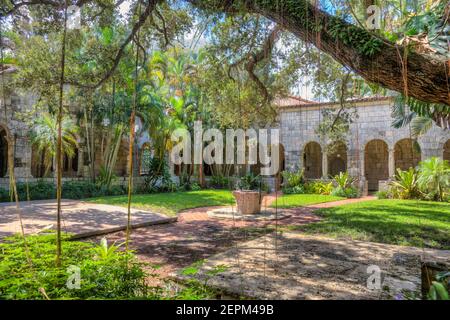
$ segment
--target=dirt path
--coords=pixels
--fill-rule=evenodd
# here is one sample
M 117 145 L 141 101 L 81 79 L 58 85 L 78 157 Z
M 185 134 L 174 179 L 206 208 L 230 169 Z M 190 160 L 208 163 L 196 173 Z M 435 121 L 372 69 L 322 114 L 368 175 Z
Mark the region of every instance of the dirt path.
M 188 210 L 181 212 L 178 217 L 178 222 L 170 224 L 153 226 L 134 230 L 132 234 L 132 247 L 143 261 L 160 266 L 155 272 L 160 277 L 164 277 L 178 269 L 189 265 L 196 261 L 207 258 L 216 253 L 225 251 L 236 244 L 251 240 L 266 233 L 270 233 L 272 229 L 266 228 L 269 222 L 265 221 L 234 221 L 230 219 L 216 219 L 208 216 L 207 211 L 214 207 L 207 207 Z M 317 209 L 370 200 L 374 197 L 365 197 L 357 199 L 350 199 L 289 209 L 279 209 L 291 216 L 277 222 L 279 226 L 288 225 L 300 225 L 315 222 L 321 219 L 312 212 Z M 123 231 L 107 235 L 108 241 L 121 241 L 126 237 Z M 269 206 L 275 199 L 275 195 L 267 195 L 263 201 L 263 205 Z M 101 238 L 97 237 L 96 242 Z M 273 220 L 270 224 L 274 224 Z

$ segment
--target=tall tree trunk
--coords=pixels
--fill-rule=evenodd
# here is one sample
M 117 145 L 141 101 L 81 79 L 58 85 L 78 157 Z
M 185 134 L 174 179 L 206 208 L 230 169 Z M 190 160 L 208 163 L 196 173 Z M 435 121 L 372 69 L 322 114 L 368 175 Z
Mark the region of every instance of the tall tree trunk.
M 59 93 L 59 103 L 57 119 L 58 129 L 57 147 L 56 154 L 57 164 L 56 168 L 57 174 L 57 188 L 56 192 L 57 200 L 57 246 L 56 263 L 58 267 L 61 265 L 61 256 L 62 252 L 61 243 L 61 206 L 62 184 L 62 128 L 63 106 L 63 92 L 64 80 L 65 58 L 66 35 L 67 29 L 67 0 L 66 1 L 64 11 L 64 21 L 62 42 L 61 65 L 61 71 Z

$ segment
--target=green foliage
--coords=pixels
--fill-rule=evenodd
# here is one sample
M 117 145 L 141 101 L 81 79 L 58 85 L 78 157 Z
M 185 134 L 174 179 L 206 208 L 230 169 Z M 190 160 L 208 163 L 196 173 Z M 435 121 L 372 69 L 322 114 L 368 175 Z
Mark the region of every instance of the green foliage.
M 55 235 L 27 236 L 27 244 L 32 262 L 32 266 L 28 265 L 24 247 L 23 238 L 19 236 L 7 238 L 0 245 L 0 299 L 44 299 L 43 290 L 49 299 L 126 299 L 152 297 L 151 293 L 145 283 L 145 279 L 148 275 L 144 269 L 144 265 L 138 262 L 132 253 L 117 250 L 114 246 L 107 247 L 104 242 L 99 246 L 88 243 L 64 240 L 62 246 L 63 254 L 60 268 L 55 267 L 55 257 L 56 245 Z M 70 289 L 67 285 L 71 273 L 67 270 L 71 265 L 80 268 L 80 289 Z
M 450 204 L 441 202 L 416 201 L 406 200 L 386 199 L 388 200 L 374 200 L 322 209 L 315 212 L 325 219 L 317 223 L 310 224 L 296 228 L 302 232 L 322 234 L 328 237 L 334 237 L 409 246 L 425 247 L 450 250 Z
M 332 190 L 331 195 L 340 197 L 351 198 L 356 198 L 359 196 L 359 192 L 358 191 L 355 187 L 351 186 L 343 188 L 344 187 L 338 186 Z
M 68 199 L 79 199 L 102 196 L 106 196 L 121 195 L 126 193 L 126 190 L 121 186 L 113 186 L 109 188 L 106 188 L 85 180 L 70 180 L 63 182 L 62 191 L 62 197 Z M 20 201 L 35 200 L 39 200 L 56 199 L 56 189 L 53 181 L 38 180 L 37 182 L 23 183 L 17 183 L 17 188 L 19 199 Z M 0 188 L 0 202 L 7 202 L 12 201 L 8 190 Z
M 173 216 L 177 214 L 179 211 L 198 207 L 213 206 L 223 206 L 235 203 L 234 197 L 229 190 L 224 190 L 202 189 L 203 190 L 191 191 L 182 191 L 161 193 L 145 194 L 137 194 L 133 196 L 132 208 L 153 211 Z M 127 196 L 115 196 L 113 197 L 103 197 L 88 199 L 85 201 L 96 203 L 115 205 L 126 207 L 128 203 Z
M 262 179 L 260 175 L 255 175 L 252 173 L 247 173 L 247 174 L 241 177 L 238 184 L 238 188 L 242 190 L 262 190 Z
M 305 193 L 305 187 L 302 185 L 296 185 L 298 186 L 290 187 L 283 187 L 282 190 L 284 194 L 301 194 Z
M 308 183 L 306 186 L 307 193 L 311 193 L 325 195 L 330 195 L 333 190 L 333 182 L 326 183 L 321 181 L 315 181 Z
M 117 185 L 109 187 L 98 185 L 100 184 L 95 184 L 89 181 L 84 180 L 76 181 L 78 180 L 69 181 L 64 181 L 62 188 L 62 194 L 64 198 L 73 199 L 80 199 L 101 196 L 108 196 L 121 195 L 126 193 L 126 189 L 124 187 Z
M 331 195 L 309 194 L 284 194 L 280 197 L 270 205 L 271 207 L 286 208 L 292 208 L 305 206 L 315 204 L 343 200 L 344 198 L 336 196 Z
M 283 193 L 288 194 L 300 194 L 305 193 L 305 189 L 304 184 L 305 184 L 304 175 L 304 169 L 300 169 L 296 172 L 284 171 L 282 173 L 283 180 L 284 180 L 282 189 Z
M 337 17 L 333 17 L 330 22 L 329 29 L 330 34 L 337 40 L 343 41 L 341 42 L 352 47 L 359 53 L 364 55 L 368 57 L 372 57 L 381 51 L 382 41 L 365 30 L 357 26 L 349 24 Z
M 440 104 L 424 102 L 411 97 L 407 97 L 401 94 L 395 98 L 393 107 L 392 108 L 392 116 L 393 120 L 392 125 L 395 128 L 401 128 L 410 125 L 412 136 L 417 137 L 424 134 L 431 129 L 433 122 L 440 126 L 445 125 L 448 121 L 447 116 L 450 112 L 450 106 Z
M 56 190 L 55 186 L 53 182 L 47 182 L 43 180 L 39 180 L 31 183 L 17 183 L 17 190 L 20 201 L 24 201 L 28 200 L 28 194 L 30 200 L 39 200 L 52 199 L 56 197 Z M 8 200 L 3 200 L 6 201 Z
M 410 169 L 406 171 L 402 171 L 401 169 L 397 169 L 397 173 L 395 178 L 396 180 L 391 183 L 390 191 L 393 195 L 394 198 L 403 199 L 413 199 L 419 197 L 420 194 L 418 182 L 417 183 L 418 177 L 417 173 L 414 168 L 410 168 Z
M 140 186 L 139 191 L 141 193 L 171 192 L 177 191 L 177 185 L 173 182 L 170 174 L 168 165 L 164 158 L 154 157 L 149 157 L 142 165 L 147 173 L 144 178 L 144 183 Z
M 381 191 L 377 191 L 376 194 L 377 198 L 380 199 L 387 199 L 391 198 L 391 194 L 387 190 L 383 190 Z
M 418 169 L 419 173 L 418 184 L 423 192 L 427 195 L 427 197 L 433 200 L 443 201 L 447 197 L 444 195 L 448 194 L 450 186 L 450 167 L 448 162 L 436 157 L 433 157 L 420 162 Z
M 52 199 L 56 197 L 56 189 L 53 183 L 42 180 L 38 180 L 38 181 L 30 183 L 17 183 L 17 189 L 19 201 L 36 200 Z M 0 202 L 8 202 L 15 199 L 11 199 L 11 196 L 8 190 L 0 188 Z
M 341 189 L 345 189 L 351 186 L 354 181 L 355 180 L 351 178 L 347 172 L 340 172 L 339 174 L 334 176 L 333 179 L 337 186 L 341 188 Z
M 431 300 L 450 300 L 449 290 L 450 286 L 450 272 L 446 271 L 448 272 L 442 272 L 437 274 L 436 277 L 436 281 L 433 281 L 428 294 L 428 299 Z
M 33 119 L 32 129 L 30 132 L 31 142 L 37 149 L 37 151 L 43 154 L 46 167 L 46 171 L 45 174 L 47 174 L 56 156 L 58 132 L 57 125 L 57 118 L 55 115 L 47 114 L 43 114 Z M 64 117 L 62 120 L 62 149 L 63 153 L 72 158 L 75 153 L 75 148 L 77 145 L 76 134 L 80 130 L 72 119 L 68 117 Z
M 409 170 L 405 171 L 397 169 L 396 180 L 391 183 L 388 192 L 389 196 L 400 199 L 419 199 L 439 201 L 446 201 L 448 197 L 450 185 L 450 167 L 447 161 L 434 157 L 420 162 L 417 169 L 410 168 Z
M 210 181 L 209 183 L 212 188 L 220 189 L 229 188 L 230 186 L 230 180 L 229 178 L 222 175 L 213 175 L 212 177 L 211 175 Z

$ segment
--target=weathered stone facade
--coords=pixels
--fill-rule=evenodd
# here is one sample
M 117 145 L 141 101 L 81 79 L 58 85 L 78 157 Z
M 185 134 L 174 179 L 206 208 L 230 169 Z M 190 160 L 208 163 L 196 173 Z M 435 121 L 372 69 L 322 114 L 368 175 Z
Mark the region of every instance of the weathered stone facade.
M 0 93 L 0 106 L 2 107 L 0 111 L 0 187 L 5 188 L 9 188 L 8 152 L 12 152 L 14 160 L 14 169 L 16 180 L 22 182 L 26 181 L 31 182 L 37 178 L 52 181 L 54 180 L 54 171 L 52 167 L 45 175 L 44 159 L 42 152 L 38 152 L 35 147 L 31 144 L 30 137 L 30 128 L 21 118 L 24 112 L 32 110 L 37 99 L 31 93 L 10 89 Z M 81 127 L 76 138 L 78 143 L 75 151 L 75 155 L 72 159 L 64 155 L 63 162 L 63 179 L 84 179 L 89 177 L 89 173 L 86 140 L 84 136 L 85 129 Z M 122 177 L 127 176 L 128 160 L 128 137 L 125 135 L 121 143 L 117 161 L 114 172 L 117 176 Z M 97 175 L 101 166 L 101 152 L 102 142 L 100 138 L 96 138 L 95 145 L 95 163 L 94 167 Z M 0 76 L 3 77 L 2 82 L 7 84 L 14 72 L 14 69 L 6 70 Z M 143 137 L 137 137 L 136 158 L 139 152 L 138 148 L 143 142 Z M 136 176 L 139 171 L 139 164 L 135 165 Z M 119 184 L 126 181 L 122 179 L 119 179 Z M 71 110 L 72 106 L 66 106 Z
M 308 178 L 321 178 L 344 168 L 349 174 L 358 179 L 362 188 L 366 187 L 370 190 L 376 190 L 395 174 L 395 168 L 406 169 L 417 164 L 421 160 L 434 156 L 450 160 L 450 132 L 445 131 L 434 125 L 426 134 L 417 138 L 418 145 L 412 141 L 409 127 L 398 129 L 392 127 L 391 107 L 393 103 L 392 98 L 383 97 L 356 100 L 352 103 L 357 115 L 350 125 L 350 131 L 344 144 L 335 154 L 324 156 L 322 150 L 326 150 L 327 142 L 320 139 L 316 131 L 322 116 L 322 110 L 326 108 L 339 109 L 340 105 L 336 103 L 315 103 L 302 100 L 288 99 L 292 102 L 279 106 L 279 116 L 280 140 L 284 147 L 286 168 L 305 168 L 305 173 Z

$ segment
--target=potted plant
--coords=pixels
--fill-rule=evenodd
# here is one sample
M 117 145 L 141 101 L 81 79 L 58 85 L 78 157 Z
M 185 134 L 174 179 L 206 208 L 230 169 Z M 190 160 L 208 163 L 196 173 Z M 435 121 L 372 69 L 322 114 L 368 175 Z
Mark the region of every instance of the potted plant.
M 252 173 L 244 175 L 246 176 L 241 177 L 238 185 L 239 189 L 234 191 L 233 194 L 236 200 L 237 208 L 238 213 L 243 215 L 254 214 L 258 214 L 261 210 L 261 206 L 262 198 L 264 194 L 261 190 L 262 181 L 260 176 L 254 176 Z

